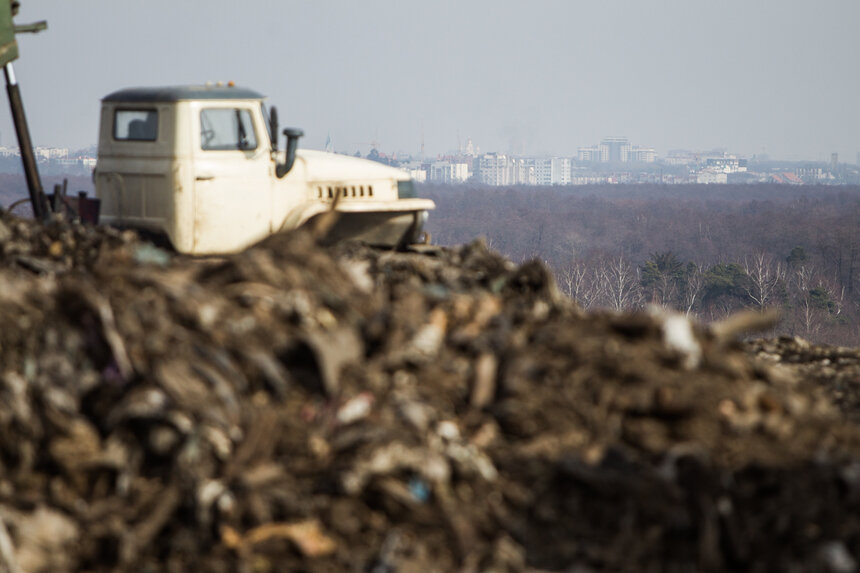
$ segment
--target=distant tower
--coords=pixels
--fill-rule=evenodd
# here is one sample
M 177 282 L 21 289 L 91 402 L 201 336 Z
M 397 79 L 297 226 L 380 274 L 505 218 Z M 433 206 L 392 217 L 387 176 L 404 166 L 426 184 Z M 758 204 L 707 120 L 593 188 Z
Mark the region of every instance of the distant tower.
M 857 153 L 856 163 L 859 167 L 860 165 L 860 152 Z
M 831 158 L 831 171 L 834 172 L 837 170 L 838 164 L 838 153 L 832 153 Z

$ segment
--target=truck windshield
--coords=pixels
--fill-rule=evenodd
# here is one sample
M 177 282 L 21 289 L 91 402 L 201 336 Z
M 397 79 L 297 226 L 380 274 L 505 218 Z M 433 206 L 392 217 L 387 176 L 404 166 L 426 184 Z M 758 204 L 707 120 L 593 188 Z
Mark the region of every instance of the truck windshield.
M 250 111 L 246 109 L 232 108 L 211 108 L 201 110 L 200 117 L 200 141 L 202 150 L 253 150 L 257 148 L 257 140 Z
M 271 129 L 270 116 L 267 108 L 265 104 L 261 103 L 261 110 L 264 121 L 269 139 L 269 141 L 273 141 L 272 136 Z

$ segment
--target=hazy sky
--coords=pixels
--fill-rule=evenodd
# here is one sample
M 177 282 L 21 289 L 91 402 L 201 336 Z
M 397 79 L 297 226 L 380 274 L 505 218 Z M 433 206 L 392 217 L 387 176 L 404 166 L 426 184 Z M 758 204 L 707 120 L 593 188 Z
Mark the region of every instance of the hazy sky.
M 20 37 L 21 58 L 15 63 L 35 144 L 77 148 L 96 143 L 99 98 L 120 87 L 229 81 L 264 92 L 279 109 L 281 124 L 305 129 L 304 147 L 322 147 L 329 132 L 337 150 L 367 153 L 373 140 L 384 150 L 418 153 L 423 134 L 428 157 L 454 148 L 470 139 L 483 151 L 568 154 L 610 135 L 627 136 L 634 145 L 656 148 L 660 155 L 677 148 L 700 150 L 720 148 L 747 155 L 766 153 L 775 158 L 826 160 L 836 151 L 842 160 L 854 162 L 860 147 L 860 1 L 856 0 L 462 0 L 131 0 L 23 0 L 18 23 L 47 19 L 49 31 Z M 9 112 L 0 112 L 0 143 L 15 144 Z

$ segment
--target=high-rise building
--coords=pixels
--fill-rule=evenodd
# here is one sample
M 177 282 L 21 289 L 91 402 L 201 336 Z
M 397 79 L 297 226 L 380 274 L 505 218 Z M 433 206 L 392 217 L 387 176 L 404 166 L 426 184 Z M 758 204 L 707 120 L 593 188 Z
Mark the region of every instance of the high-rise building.
M 478 167 L 477 172 L 478 180 L 482 183 L 495 186 L 506 185 L 509 183 L 509 176 L 508 159 L 507 155 L 493 152 L 481 155 L 478 160 Z
M 446 161 L 432 163 L 430 166 L 429 175 L 430 181 L 449 184 L 454 183 L 461 183 L 466 181 L 469 177 L 469 171 L 467 163 L 454 163 Z
M 535 185 L 552 185 L 552 159 L 547 157 L 543 158 L 534 158 L 532 161 L 534 165 L 535 175 Z
M 656 151 L 652 148 L 643 148 L 631 145 L 625 137 L 607 137 L 602 140 L 599 145 L 590 147 L 579 147 L 576 160 L 583 162 L 620 163 L 637 162 L 652 163 L 656 161 L 657 157 Z
M 643 163 L 652 163 L 656 162 L 657 156 L 656 150 L 652 148 L 642 148 L 635 146 L 630 149 L 629 161 Z
M 509 184 L 516 185 L 533 185 L 537 184 L 534 160 L 527 158 L 515 158 L 511 157 L 509 161 Z
M 425 182 L 428 178 L 428 171 L 420 161 L 411 161 L 409 162 L 403 163 L 398 167 L 402 170 L 407 172 L 414 181 L 419 182 Z
M 628 162 L 631 146 L 626 137 L 607 137 L 601 141 L 598 147 L 600 154 L 600 161 L 612 163 Z
M 600 152 L 597 146 L 591 147 L 582 147 L 578 148 L 577 160 L 581 162 L 596 162 L 600 160 Z
M 571 162 L 570 158 L 562 157 L 547 157 L 534 159 L 536 185 L 567 185 L 571 183 Z

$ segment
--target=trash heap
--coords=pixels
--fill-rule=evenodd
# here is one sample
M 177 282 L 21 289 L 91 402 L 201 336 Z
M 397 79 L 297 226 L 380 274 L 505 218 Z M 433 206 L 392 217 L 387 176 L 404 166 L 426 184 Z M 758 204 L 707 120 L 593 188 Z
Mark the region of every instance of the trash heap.
M 824 396 L 838 407 L 846 417 L 856 422 L 860 422 L 860 352 L 853 348 L 814 345 L 805 340 L 795 337 L 780 337 L 776 339 L 754 340 L 748 344 L 750 352 L 760 359 L 790 370 L 800 379 L 807 392 Z
M 738 325 L 705 329 L 672 314 L 586 314 L 557 293 L 551 273 L 538 261 L 516 266 L 478 241 L 466 246 L 400 253 L 347 245 L 323 249 L 305 231 L 275 236 L 236 256 L 196 260 L 169 254 L 129 234 L 58 221 L 44 227 L 0 213 L 0 571 L 424 572 L 777 571 L 856 572 L 860 555 L 860 426 L 855 415 L 793 366 L 758 346 L 751 354 L 737 341 Z

